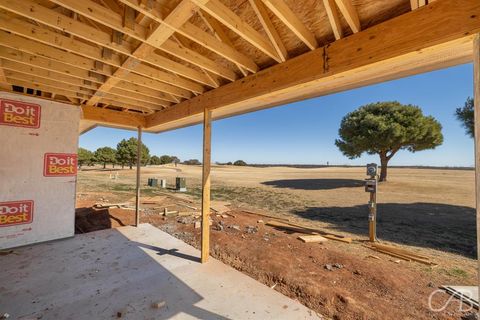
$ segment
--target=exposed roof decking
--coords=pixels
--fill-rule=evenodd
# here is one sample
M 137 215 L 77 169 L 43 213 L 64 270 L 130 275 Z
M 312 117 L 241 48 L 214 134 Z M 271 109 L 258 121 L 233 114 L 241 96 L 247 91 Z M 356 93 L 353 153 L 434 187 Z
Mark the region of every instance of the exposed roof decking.
M 0 62 L 4 77 L 0 81 L 4 90 L 11 90 L 8 84 L 41 91 L 43 97 L 85 105 L 84 121 L 119 127 L 134 127 L 145 124 L 146 130 L 158 132 L 200 122 L 204 108 L 214 109 L 213 117 L 218 118 L 399 77 L 471 61 L 470 34 L 480 31 L 480 5 L 474 0 L 432 0 L 430 5 L 408 0 L 307 0 L 303 1 L 281 0 L 252 0 L 243 2 L 222 0 L 143 1 L 123 0 L 26 0 L 20 1 L 0 0 Z

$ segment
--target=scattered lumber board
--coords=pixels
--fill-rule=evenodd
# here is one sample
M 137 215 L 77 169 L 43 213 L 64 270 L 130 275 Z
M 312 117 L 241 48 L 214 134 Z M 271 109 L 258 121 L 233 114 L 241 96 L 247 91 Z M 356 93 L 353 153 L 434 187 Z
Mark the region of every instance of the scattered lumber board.
M 294 232 L 308 234 L 319 234 L 303 228 L 284 223 L 283 222 L 275 221 L 272 220 L 267 222 L 266 225 L 274 227 L 280 229 L 282 229 Z
M 334 235 L 328 234 L 324 235 L 322 235 L 326 238 L 332 240 L 340 241 L 346 243 L 352 243 L 352 239 L 348 237 L 342 237 Z
M 215 212 L 219 214 L 223 214 L 230 211 L 232 210 L 227 206 L 230 206 L 230 203 L 223 201 L 211 201 L 210 208 L 211 209 L 215 211 Z
M 406 261 L 413 261 L 424 264 L 432 266 L 436 266 L 438 264 L 432 261 L 431 261 L 429 257 L 412 252 L 398 247 L 377 243 L 371 243 L 370 246 L 366 246 L 371 249 L 391 256 L 402 259 Z
M 243 212 L 249 214 L 257 215 L 270 218 L 273 219 L 289 222 L 287 221 L 291 221 L 289 219 L 275 216 L 263 213 L 251 211 L 240 208 L 238 209 L 242 211 Z
M 328 241 L 328 239 L 320 235 L 303 235 L 305 236 L 300 236 L 297 238 L 305 243 L 315 243 L 324 242 Z
M 404 260 L 409 262 L 412 260 L 408 258 L 408 257 L 390 252 L 385 250 L 377 249 L 376 251 L 380 252 L 381 253 L 386 254 L 390 256 Z
M 378 249 L 381 249 L 397 253 L 407 255 L 416 257 L 420 259 L 428 260 L 430 258 L 429 257 L 412 252 L 404 249 L 379 243 L 373 243 L 370 245 Z
M 130 203 L 128 202 L 124 203 L 97 203 L 93 205 L 93 208 L 100 209 L 115 207 L 121 208 L 121 207 L 130 205 Z
M 351 243 L 352 239 L 351 238 L 330 234 L 320 230 L 301 226 L 301 225 L 290 223 L 286 223 L 278 221 L 272 221 L 267 221 L 266 225 L 274 227 L 278 229 L 281 229 L 299 233 L 302 233 L 312 235 L 321 235 L 325 238 L 332 240 L 340 241 L 346 243 Z

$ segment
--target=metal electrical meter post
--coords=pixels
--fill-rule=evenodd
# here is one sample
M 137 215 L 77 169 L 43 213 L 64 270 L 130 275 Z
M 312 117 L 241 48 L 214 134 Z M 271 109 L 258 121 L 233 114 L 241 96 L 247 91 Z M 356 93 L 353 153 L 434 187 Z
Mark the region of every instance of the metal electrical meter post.
M 371 163 L 366 165 L 367 176 L 370 176 L 365 181 L 365 192 L 370 193 L 370 200 L 368 204 L 369 214 L 369 238 L 371 242 L 376 242 L 376 221 L 377 209 L 376 196 L 378 183 L 377 168 L 377 164 Z

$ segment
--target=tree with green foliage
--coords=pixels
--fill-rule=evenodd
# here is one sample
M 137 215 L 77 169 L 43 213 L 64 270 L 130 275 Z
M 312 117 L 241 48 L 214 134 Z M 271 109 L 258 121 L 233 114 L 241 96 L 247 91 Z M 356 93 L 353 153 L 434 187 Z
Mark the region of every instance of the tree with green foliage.
M 191 160 L 187 160 L 183 162 L 183 164 L 188 165 L 201 165 L 201 162 L 197 159 L 189 159 Z
M 413 152 L 434 148 L 442 144 L 443 138 L 441 131 L 442 127 L 440 123 L 431 116 L 424 116 L 420 108 L 413 105 L 403 105 L 396 101 L 367 104 L 348 114 L 342 119 L 339 131 L 340 138 L 335 141 L 336 145 L 344 155 L 351 159 L 358 158 L 365 152 L 371 155 L 376 154 L 380 155 L 381 170 L 380 181 L 386 181 L 388 161 L 400 150 L 406 150 Z
M 233 165 L 236 166 L 245 166 L 248 164 L 244 161 L 242 160 L 238 160 L 234 162 Z
M 125 165 L 129 165 L 130 169 L 132 169 L 137 160 L 137 139 L 133 137 L 128 140 L 124 139 L 117 144 L 117 161 L 122 165 L 122 169 Z M 145 165 L 149 163 L 150 157 L 149 150 L 147 146 L 142 143 L 141 148 L 141 164 Z
M 179 158 L 175 156 L 171 156 L 171 163 L 174 163 L 175 164 L 175 168 L 180 162 L 180 159 Z
M 80 169 L 84 164 L 88 164 L 93 160 L 94 156 L 93 152 L 84 148 L 78 148 L 78 153 L 77 151 L 78 157 L 77 161 Z
M 150 165 L 160 165 L 161 163 L 161 161 L 159 157 L 155 155 L 151 157 L 150 160 Z
M 167 155 L 162 155 L 160 158 L 160 163 L 163 164 L 167 164 L 172 163 L 172 157 Z
M 97 163 L 99 163 L 103 164 L 103 168 L 106 168 L 106 163 L 113 164 L 116 162 L 116 150 L 110 147 L 102 147 L 97 149 L 94 153 L 94 158 Z
M 456 109 L 455 114 L 456 118 L 461 122 L 463 127 L 465 128 L 466 132 L 469 136 L 473 138 L 474 136 L 474 99 L 470 97 L 468 97 L 463 107 L 459 107 Z

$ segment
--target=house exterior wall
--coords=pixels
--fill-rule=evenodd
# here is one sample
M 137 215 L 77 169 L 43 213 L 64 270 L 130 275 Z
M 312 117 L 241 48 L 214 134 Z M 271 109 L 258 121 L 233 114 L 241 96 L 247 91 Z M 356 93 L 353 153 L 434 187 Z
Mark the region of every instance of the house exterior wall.
M 77 163 L 78 131 L 80 116 L 80 107 L 13 93 L 0 92 L 0 249 L 8 248 L 73 236 L 74 232 L 75 198 Z

